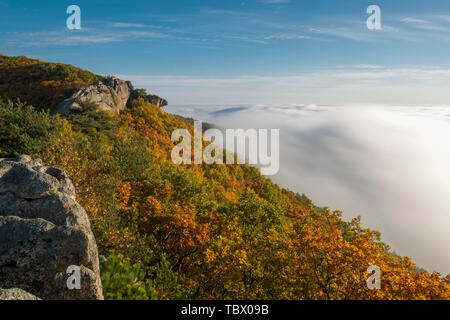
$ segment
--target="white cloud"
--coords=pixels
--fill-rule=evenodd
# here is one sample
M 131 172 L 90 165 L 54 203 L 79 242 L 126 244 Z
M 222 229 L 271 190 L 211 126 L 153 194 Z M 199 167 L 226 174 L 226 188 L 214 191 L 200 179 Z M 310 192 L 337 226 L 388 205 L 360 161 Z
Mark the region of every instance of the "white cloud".
M 426 24 L 431 22 L 421 19 L 414 18 L 408 17 L 404 17 L 406 18 L 401 18 L 400 21 L 403 22 L 411 23 Z
M 59 31 L 26 32 L 22 33 L 14 32 L 6 35 L 6 41 L 7 41 L 16 46 L 69 46 L 102 44 L 114 42 L 121 42 L 134 40 L 153 39 L 164 39 L 172 37 L 169 33 L 137 30 L 126 30 L 119 32 L 113 32 L 95 29 L 93 28 L 82 28 L 81 30 L 69 31 L 64 29 Z
M 300 34 L 288 33 L 276 33 L 278 34 L 273 34 L 265 36 L 264 39 L 267 40 L 311 40 L 315 38 L 313 37 Z
M 358 64 L 354 66 L 356 67 L 354 68 L 363 69 L 382 69 L 383 67 L 383 66 L 367 64 Z
M 444 32 L 449 30 L 448 28 L 440 26 L 428 20 L 421 19 L 409 17 L 407 17 L 399 19 L 399 21 L 406 23 L 415 28 L 420 29 L 432 31 Z

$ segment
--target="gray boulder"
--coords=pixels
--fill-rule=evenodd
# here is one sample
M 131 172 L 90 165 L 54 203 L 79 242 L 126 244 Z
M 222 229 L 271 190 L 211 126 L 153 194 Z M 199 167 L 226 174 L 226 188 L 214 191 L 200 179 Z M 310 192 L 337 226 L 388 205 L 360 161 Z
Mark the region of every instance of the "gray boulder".
M 0 300 L 40 300 L 40 299 L 33 295 L 21 289 L 15 288 L 11 289 L 0 289 Z
M 0 159 L 0 288 L 21 288 L 43 299 L 103 299 L 99 270 L 98 253 L 94 236 L 90 228 L 90 222 L 84 209 L 77 203 L 74 186 L 64 172 L 56 168 L 42 166 L 41 160 L 34 160 L 27 156 L 12 159 Z M 66 273 L 69 266 L 80 267 L 81 289 L 68 290 L 67 280 L 71 274 Z
M 96 103 L 102 110 L 114 112 L 118 114 L 125 109 L 131 93 L 134 89 L 130 81 L 124 81 L 111 76 L 103 79 L 99 82 L 80 89 L 69 98 L 61 102 L 56 108 L 56 112 L 64 116 L 68 114 L 72 110 L 79 108 L 81 107 L 77 102 L 78 100 L 85 101 L 90 101 Z

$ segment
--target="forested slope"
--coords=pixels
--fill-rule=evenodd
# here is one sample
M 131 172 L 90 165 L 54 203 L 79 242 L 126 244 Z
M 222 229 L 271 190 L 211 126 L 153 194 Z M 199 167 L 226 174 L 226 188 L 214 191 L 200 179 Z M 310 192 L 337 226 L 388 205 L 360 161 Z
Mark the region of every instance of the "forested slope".
M 28 154 L 42 159 L 46 165 L 59 167 L 67 172 L 76 186 L 78 200 L 88 212 L 102 258 L 102 276 L 105 297 L 111 299 L 178 299 L 182 298 L 205 299 L 450 299 L 449 279 L 435 273 L 419 272 L 408 257 L 396 257 L 381 240 L 378 232 L 362 228 L 358 219 L 345 223 L 339 211 L 331 212 L 326 208 L 318 212 L 307 197 L 281 188 L 261 175 L 256 168 L 246 165 L 174 165 L 170 156 L 175 143 L 171 139 L 172 130 L 185 127 L 193 134 L 192 126 L 139 98 L 132 102 L 132 107 L 117 115 L 98 110 L 95 104 L 84 103 L 81 110 L 64 119 L 39 110 L 47 104 L 50 110 L 65 94 L 66 86 L 80 85 L 95 80 L 97 76 L 81 70 L 75 72 L 80 80 L 64 75 L 38 98 L 33 95 L 46 78 L 28 73 L 38 62 L 24 58 L 2 58 L 12 71 L 19 64 L 18 75 L 9 73 L 2 81 L 0 93 L 7 98 L 20 98 L 24 103 L 1 101 L 0 106 L 0 157 Z M 367 269 L 371 265 L 378 265 L 382 272 L 382 290 L 369 290 L 366 285 Z M 61 65 L 45 64 L 46 68 L 55 72 Z M 16 90 L 13 81 L 20 80 L 20 90 Z M 39 105 L 38 109 L 27 104 Z M 29 63 L 30 69 L 22 68 Z

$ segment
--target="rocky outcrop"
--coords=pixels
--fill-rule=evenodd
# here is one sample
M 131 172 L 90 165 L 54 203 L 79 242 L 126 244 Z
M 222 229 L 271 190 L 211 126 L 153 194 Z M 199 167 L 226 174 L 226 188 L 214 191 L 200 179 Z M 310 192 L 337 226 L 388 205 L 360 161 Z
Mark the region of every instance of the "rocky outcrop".
M 84 209 L 77 203 L 73 184 L 61 169 L 43 166 L 41 159 L 34 160 L 27 156 L 12 159 L 0 159 L 0 289 L 20 288 L 42 299 L 103 299 L 99 269 L 98 254 L 95 239 L 90 227 L 90 222 Z M 80 274 L 80 289 L 69 289 L 67 283 L 72 274 L 67 272 L 70 266 L 75 266 Z
M 15 288 L 11 288 L 13 289 L 0 289 L 0 300 L 40 300 L 40 299 L 33 295 L 21 289 Z
M 152 95 L 148 95 L 146 98 L 150 103 L 157 106 L 158 107 L 163 108 L 163 107 L 168 105 L 167 99 L 166 101 L 165 99 L 158 97 L 160 96 Z
M 61 102 L 56 108 L 56 113 L 63 115 L 67 115 L 70 111 L 81 107 L 76 101 L 90 101 L 95 103 L 103 110 L 119 113 L 126 107 L 131 94 L 134 89 L 130 81 L 124 81 L 111 76 L 103 79 L 99 82 L 80 89 L 69 98 Z
M 78 101 L 90 101 L 96 103 L 101 109 L 114 112 L 118 114 L 127 107 L 131 107 L 131 101 L 136 98 L 141 97 L 145 100 L 158 107 L 162 108 L 168 105 L 168 101 L 156 95 L 147 95 L 144 89 L 139 89 L 135 90 L 131 82 L 121 80 L 112 76 L 110 76 L 103 79 L 99 82 L 80 89 L 69 98 L 58 104 L 55 113 L 65 116 L 72 111 L 80 108 Z

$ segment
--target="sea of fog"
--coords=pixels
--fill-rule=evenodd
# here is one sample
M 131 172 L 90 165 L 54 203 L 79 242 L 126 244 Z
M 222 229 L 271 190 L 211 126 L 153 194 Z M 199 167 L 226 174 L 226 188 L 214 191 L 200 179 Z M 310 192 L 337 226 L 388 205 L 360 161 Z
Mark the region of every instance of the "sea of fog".
M 167 108 L 168 112 L 209 122 L 225 128 L 280 128 L 280 173 L 270 178 L 275 182 L 296 192 L 304 193 L 318 205 L 343 210 L 346 221 L 361 214 L 363 226 L 381 231 L 383 241 L 387 242 L 398 254 L 410 256 L 420 266 L 430 271 L 435 270 L 445 274 L 450 272 L 450 107 L 417 107 L 375 106 L 365 105 L 338 107 L 307 105 L 272 106 L 264 105 L 246 105 L 242 106 L 171 106 Z

